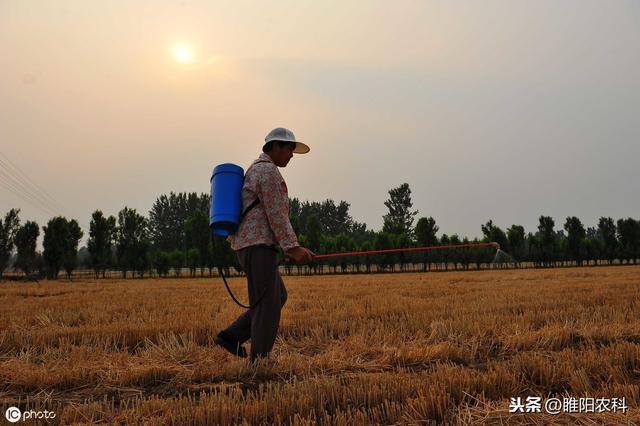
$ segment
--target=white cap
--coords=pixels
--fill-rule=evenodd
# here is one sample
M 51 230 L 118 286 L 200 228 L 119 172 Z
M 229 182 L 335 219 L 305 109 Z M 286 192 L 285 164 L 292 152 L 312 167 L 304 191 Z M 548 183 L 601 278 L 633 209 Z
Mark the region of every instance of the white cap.
M 296 144 L 295 148 L 293 152 L 299 154 L 304 154 L 310 152 L 310 147 L 303 143 L 296 140 L 293 132 L 285 128 L 278 127 L 272 130 L 265 138 L 265 144 L 272 141 L 292 142 Z

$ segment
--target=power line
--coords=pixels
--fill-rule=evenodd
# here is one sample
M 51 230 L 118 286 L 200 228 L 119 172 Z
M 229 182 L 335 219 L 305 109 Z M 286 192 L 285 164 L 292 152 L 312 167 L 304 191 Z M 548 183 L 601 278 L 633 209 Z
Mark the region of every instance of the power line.
M 21 198 L 25 199 L 27 198 L 32 201 L 37 203 L 48 210 L 55 212 L 59 209 L 53 207 L 53 206 L 39 197 L 31 191 L 22 183 L 13 176 L 0 169 L 0 176 L 5 187 L 11 187 L 14 191 L 18 191 L 22 196 Z
M 13 189 L 18 191 L 28 197 L 32 200 L 37 201 L 39 204 L 52 210 L 58 210 L 53 208 L 52 204 L 30 188 L 27 185 L 19 176 L 17 176 L 8 168 L 0 161 L 0 175 L 6 183 L 12 185 Z
M 0 181 L 0 184 L 6 188 L 9 191 L 15 195 L 31 204 L 38 209 L 46 214 L 50 214 L 55 215 L 56 213 L 51 211 L 48 207 L 44 207 L 34 200 L 25 195 L 23 192 L 17 189 L 8 181 Z
M 46 190 L 45 190 L 36 183 L 30 179 L 30 177 L 25 173 L 7 157 L 4 153 L 0 152 L 0 156 L 4 157 L 9 166 L 16 172 L 18 176 L 22 176 L 31 186 L 35 190 L 46 199 L 47 198 L 55 204 L 57 204 L 57 200 L 49 195 Z M 0 159 L 0 163 L 4 163 L 2 159 Z
M 17 172 L 18 176 L 22 175 L 29 185 L 30 182 L 31 187 L 38 193 L 44 197 L 44 198 L 49 200 L 61 210 L 64 210 L 64 207 L 53 197 L 43 188 L 35 182 L 25 173 L 7 157 L 4 153 L 0 152 L 0 155 L 5 158 L 6 162 Z M 1 158 L 0 163 L 4 163 Z

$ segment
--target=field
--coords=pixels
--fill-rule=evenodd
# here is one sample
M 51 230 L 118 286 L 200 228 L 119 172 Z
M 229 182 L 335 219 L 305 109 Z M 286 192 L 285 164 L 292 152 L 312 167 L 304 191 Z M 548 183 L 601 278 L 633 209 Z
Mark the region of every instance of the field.
M 54 411 L 57 417 L 47 423 L 232 424 L 426 424 L 430 423 L 487 424 L 640 424 L 640 266 L 530 270 L 297 277 L 285 277 L 289 298 L 283 312 L 279 335 L 272 358 L 255 366 L 231 356 L 211 343 L 215 334 L 242 311 L 232 303 L 219 279 L 92 280 L 79 282 L 0 283 L 0 394 L 2 414 L 7 407 Z M 510 397 L 626 398 L 628 413 L 544 413 L 509 413 Z M 244 279 L 230 280 L 235 292 L 246 295 Z

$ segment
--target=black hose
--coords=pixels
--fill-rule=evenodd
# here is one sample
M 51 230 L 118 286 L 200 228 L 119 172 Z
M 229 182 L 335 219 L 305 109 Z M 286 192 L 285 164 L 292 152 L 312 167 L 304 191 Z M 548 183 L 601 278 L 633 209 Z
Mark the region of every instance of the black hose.
M 258 306 L 258 305 L 262 300 L 266 294 L 268 290 L 268 288 L 264 290 L 262 294 L 254 305 L 245 305 L 240 302 L 234 295 L 229 286 L 223 272 L 223 268 L 219 266 L 218 268 L 221 276 L 224 282 L 226 288 L 229 294 L 233 300 L 236 304 L 243 308 L 249 309 L 253 309 Z
M 253 309 L 258 306 L 258 305 L 263 299 L 267 292 L 268 292 L 269 288 L 265 289 L 258 299 L 255 304 L 251 305 L 245 305 L 240 302 L 235 296 L 230 288 L 224 275 L 223 268 L 222 266 L 218 265 L 218 269 L 227 290 L 233 301 L 239 306 L 246 309 Z M 280 260 L 276 264 L 276 269 L 285 261 L 284 256 L 282 256 Z

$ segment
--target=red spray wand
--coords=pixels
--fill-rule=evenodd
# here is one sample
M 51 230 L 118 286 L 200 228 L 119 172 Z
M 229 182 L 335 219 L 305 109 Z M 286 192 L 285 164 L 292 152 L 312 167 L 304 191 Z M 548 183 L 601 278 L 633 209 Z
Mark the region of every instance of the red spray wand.
M 453 245 L 432 246 L 414 247 L 410 248 L 388 249 L 364 251 L 344 252 L 335 253 L 318 255 L 314 256 L 314 260 L 319 260 L 337 257 L 363 255 L 379 254 L 405 252 L 411 252 L 435 250 L 454 249 L 469 248 L 490 247 L 488 246 L 494 247 L 499 250 L 501 246 L 495 242 L 488 242 L 486 243 L 476 243 Z

